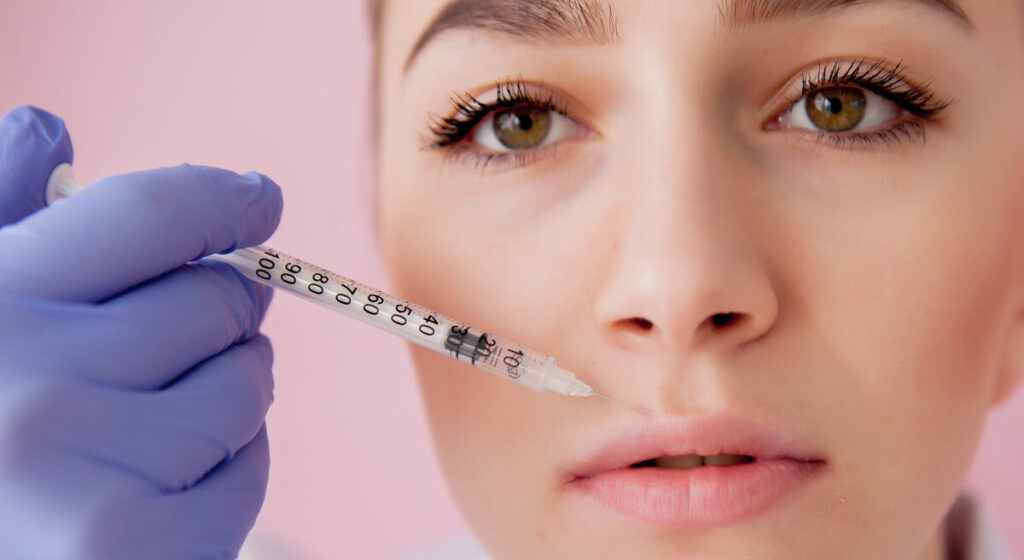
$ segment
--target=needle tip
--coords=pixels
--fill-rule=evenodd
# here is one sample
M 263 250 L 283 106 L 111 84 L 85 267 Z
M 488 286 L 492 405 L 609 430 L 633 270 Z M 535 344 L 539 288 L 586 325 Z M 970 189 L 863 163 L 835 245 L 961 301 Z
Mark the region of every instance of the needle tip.
M 595 391 L 592 395 L 597 396 L 609 401 L 648 415 L 654 415 L 654 412 L 649 410 L 627 402 L 617 399 L 611 397 Z

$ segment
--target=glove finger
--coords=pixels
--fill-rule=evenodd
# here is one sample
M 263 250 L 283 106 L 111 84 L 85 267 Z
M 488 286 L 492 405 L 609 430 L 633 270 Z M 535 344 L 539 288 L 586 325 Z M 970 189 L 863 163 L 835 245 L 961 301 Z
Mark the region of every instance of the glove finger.
M 264 501 L 269 477 L 270 461 L 269 443 L 265 424 L 250 443 L 240 450 L 235 457 L 210 472 L 198 485 L 186 492 L 166 498 L 168 511 L 202 511 L 202 516 L 176 516 L 182 526 L 181 532 L 193 536 L 192 542 L 182 543 L 185 548 L 176 558 L 205 555 L 229 558 L 240 549 L 246 537 L 252 529 Z
M 282 204 L 280 188 L 267 177 L 254 173 L 239 175 L 222 169 L 184 165 L 105 178 L 79 193 L 0 232 L 0 289 L 25 296 L 62 301 L 99 302 L 203 256 L 261 243 L 271 235 L 279 222 Z
M 268 478 L 270 457 L 266 428 L 261 427 L 255 437 L 232 458 L 217 466 L 195 486 L 183 492 L 148 498 L 112 503 L 108 513 L 98 517 L 98 526 L 89 532 L 93 536 L 86 546 L 87 558 L 139 558 L 176 560 L 184 558 L 235 558 L 246 537 L 251 530 L 264 500 Z
M 49 382 L 29 398 L 21 398 L 18 410 L 5 412 L 7 428 L 5 447 L 12 450 L 54 449 L 73 456 L 89 458 L 91 462 L 122 473 L 127 477 L 147 480 L 159 492 L 176 492 L 192 486 L 221 461 L 228 459 L 253 438 L 262 425 L 273 398 L 272 351 L 268 340 L 262 334 L 205 362 L 162 391 L 143 393 L 119 390 L 83 382 Z
M 224 263 L 200 262 L 181 267 L 173 272 L 83 312 L 74 312 L 74 305 L 66 305 L 65 320 L 50 328 L 48 335 L 60 341 L 60 352 L 48 359 L 55 374 L 70 375 L 128 389 L 149 390 L 160 389 L 201 362 L 256 334 L 272 296 L 272 289 L 249 280 Z M 22 363 L 33 359 L 30 355 Z
M 62 120 L 51 113 L 32 107 L 19 107 L 6 114 L 0 121 L 0 227 L 16 222 L 45 206 L 45 187 L 52 170 L 62 163 L 72 163 L 73 153 L 70 137 Z

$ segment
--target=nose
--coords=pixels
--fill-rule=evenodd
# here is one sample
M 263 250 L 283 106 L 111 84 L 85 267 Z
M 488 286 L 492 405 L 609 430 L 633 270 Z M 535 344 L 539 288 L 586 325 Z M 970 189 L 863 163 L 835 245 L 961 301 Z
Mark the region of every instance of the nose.
M 623 175 L 633 175 L 633 189 L 616 189 L 605 220 L 609 251 L 604 274 L 593 305 L 594 318 L 600 329 L 618 345 L 630 348 L 688 351 L 735 348 L 764 336 L 775 324 L 778 312 L 778 297 L 757 244 L 765 240 L 752 225 L 758 206 L 754 186 L 736 176 L 734 169 L 719 153 L 716 161 L 707 146 L 682 156 L 663 153 L 635 154 Z

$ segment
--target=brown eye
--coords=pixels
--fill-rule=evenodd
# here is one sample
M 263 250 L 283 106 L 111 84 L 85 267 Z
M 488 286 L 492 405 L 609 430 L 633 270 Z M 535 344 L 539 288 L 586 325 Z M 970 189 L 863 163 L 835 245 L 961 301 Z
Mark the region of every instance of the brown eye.
M 832 132 L 845 132 L 853 129 L 863 120 L 867 109 L 867 98 L 861 89 L 847 87 L 829 87 L 813 93 L 807 96 L 805 104 L 808 117 L 815 127 L 822 130 Z
M 501 144 L 508 149 L 517 150 L 522 150 L 534 148 L 542 144 L 550 132 L 552 127 L 551 111 L 528 106 L 519 106 L 508 110 L 496 113 L 493 120 L 494 133 Z
M 496 108 L 487 113 L 473 128 L 467 137 L 471 144 L 481 147 L 492 153 L 515 152 L 526 152 L 569 140 L 577 140 L 584 136 L 586 128 L 556 109 L 534 103 L 523 102 L 508 106 Z
M 883 127 L 906 115 L 907 111 L 891 99 L 866 89 L 845 85 L 833 85 L 810 91 L 791 105 L 789 109 L 779 116 L 777 121 L 782 129 L 808 129 L 835 136 L 854 133 Z

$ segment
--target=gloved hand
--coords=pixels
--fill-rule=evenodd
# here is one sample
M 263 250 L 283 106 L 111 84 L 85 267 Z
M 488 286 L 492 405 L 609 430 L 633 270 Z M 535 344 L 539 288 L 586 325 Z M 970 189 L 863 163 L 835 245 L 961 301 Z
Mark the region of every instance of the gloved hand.
M 204 255 L 262 243 L 278 225 L 282 203 L 280 187 L 264 176 L 187 165 L 105 178 L 70 198 L 41 209 L 45 182 L 55 164 L 71 160 L 71 145 L 61 120 L 43 111 L 21 107 L 0 120 L 0 254 L 0 558 L 24 560 L 235 558 L 263 502 L 270 463 L 264 417 L 272 400 L 271 347 L 258 329 L 270 299 L 270 289 L 250 282 L 224 263 L 188 263 Z

